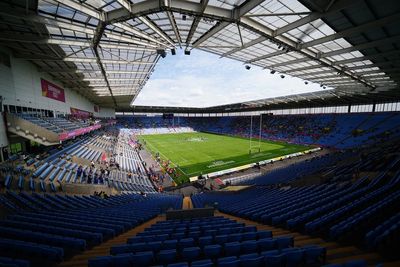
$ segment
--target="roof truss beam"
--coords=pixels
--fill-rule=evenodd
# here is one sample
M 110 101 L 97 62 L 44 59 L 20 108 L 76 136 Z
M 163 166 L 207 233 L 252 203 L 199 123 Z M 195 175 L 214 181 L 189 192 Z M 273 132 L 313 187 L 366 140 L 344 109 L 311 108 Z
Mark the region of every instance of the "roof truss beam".
M 385 25 L 394 21 L 398 21 L 400 18 L 400 13 L 398 13 L 393 15 L 369 22 L 364 24 L 341 31 L 334 34 L 330 35 L 305 43 L 301 45 L 301 48 L 305 48 L 314 46 L 320 44 L 336 40 L 337 39 L 346 37 L 361 33 L 361 32 Z
M 249 42 L 244 44 L 244 45 L 233 49 L 223 54 L 222 57 L 226 57 L 232 54 L 240 51 L 255 45 L 265 41 L 269 39 L 264 36 L 261 36 Z
M 175 35 L 177 41 L 180 47 L 182 47 L 181 44 L 182 42 L 176 22 L 176 21 L 172 12 L 168 11 L 167 12 L 167 16 L 169 20 L 171 26 Z
M 321 54 L 321 57 L 330 57 L 338 55 L 352 52 L 365 49 L 377 47 L 381 45 L 389 44 L 391 43 L 395 43 L 400 40 L 400 35 L 396 35 L 398 36 L 395 36 L 378 40 L 365 43 L 358 45 L 353 46 L 346 48 L 333 51 L 324 53 Z
M 352 58 L 344 60 L 336 61 L 332 63 L 335 65 L 343 65 L 352 63 L 356 62 L 360 62 L 362 61 L 376 59 L 386 57 L 399 56 L 400 54 L 400 50 L 392 50 L 392 51 L 375 54 L 371 55 L 367 55 L 365 56 Z
M 174 42 L 173 41 L 170 37 L 166 34 L 153 22 L 149 19 L 149 18 L 141 16 L 143 17 L 139 17 L 139 21 L 140 19 L 145 25 L 151 29 L 156 33 L 162 38 L 165 40 L 173 46 L 175 46 Z M 145 0 L 144 2 L 146 2 Z
M 313 21 L 324 17 L 325 16 L 335 13 L 350 6 L 357 4 L 357 3 L 362 0 L 347 1 L 349 0 L 338 0 L 334 2 L 334 4 L 330 6 L 329 11 L 325 12 L 314 12 L 300 19 L 286 25 L 280 28 L 275 30 L 273 36 L 278 36 L 297 28 L 298 28 Z
M 105 13 L 97 11 L 97 10 L 90 8 L 83 4 L 72 0 L 52 0 L 50 1 L 56 2 L 60 4 L 64 5 L 81 12 L 92 17 L 97 19 L 101 21 L 105 21 Z
M 186 43 L 187 48 L 188 47 L 194 34 L 195 33 L 198 26 L 201 20 L 201 16 L 196 16 L 194 20 L 193 21 L 191 26 L 185 43 Z M 207 7 L 209 0 L 202 0 L 200 1 L 201 9 L 201 13 L 203 14 L 206 7 Z

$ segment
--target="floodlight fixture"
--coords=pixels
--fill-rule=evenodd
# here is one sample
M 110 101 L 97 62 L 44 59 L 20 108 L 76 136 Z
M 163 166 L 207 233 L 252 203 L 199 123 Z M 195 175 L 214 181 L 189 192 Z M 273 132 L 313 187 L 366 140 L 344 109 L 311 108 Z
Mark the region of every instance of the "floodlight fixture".
M 185 49 L 184 51 L 184 55 L 190 55 L 191 51 L 189 49 Z
M 271 74 L 275 74 L 276 71 L 275 70 L 271 70 L 270 73 Z
M 171 48 L 171 53 L 172 55 L 176 55 L 176 51 L 174 47 L 172 50 Z
M 280 76 L 282 79 L 285 78 L 285 75 L 281 74 Z
M 166 53 L 164 49 L 157 49 L 157 54 L 161 56 L 163 58 L 167 57 L 166 56 Z
M 251 66 L 247 65 L 245 65 L 245 69 L 248 70 L 252 69 L 251 68 Z

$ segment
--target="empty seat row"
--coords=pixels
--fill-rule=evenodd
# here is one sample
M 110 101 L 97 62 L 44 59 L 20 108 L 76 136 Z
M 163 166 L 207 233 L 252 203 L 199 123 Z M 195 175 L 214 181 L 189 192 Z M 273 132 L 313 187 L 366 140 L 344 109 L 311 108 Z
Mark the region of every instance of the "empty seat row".
M 165 265 L 172 266 L 211 266 L 209 267 L 217 266 L 232 267 L 236 266 L 257 267 L 265 266 L 278 267 L 283 267 L 320 265 L 325 262 L 326 253 L 326 249 L 315 245 L 298 248 L 286 248 L 279 250 L 273 250 L 243 254 L 238 254 L 230 256 L 224 256 L 221 252 L 221 246 L 216 245 L 207 246 L 202 250 L 197 247 L 184 248 L 181 252 L 173 249 L 167 250 L 162 250 L 157 253 L 150 251 L 146 251 L 134 253 L 126 253 L 113 256 L 104 256 L 90 259 L 88 263 L 88 267 L 135 266 Z

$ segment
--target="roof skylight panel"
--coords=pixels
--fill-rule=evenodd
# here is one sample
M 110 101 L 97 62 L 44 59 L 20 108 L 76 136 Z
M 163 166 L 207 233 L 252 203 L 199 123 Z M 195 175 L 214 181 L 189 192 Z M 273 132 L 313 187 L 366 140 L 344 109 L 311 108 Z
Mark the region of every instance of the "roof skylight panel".
M 105 2 L 109 2 L 108 3 L 102 6 L 101 9 L 102 10 L 106 12 L 108 12 L 112 11 L 116 9 L 122 8 L 122 4 L 121 6 L 117 1 L 113 0 L 109 0 Z
M 317 45 L 313 47 L 323 53 L 325 53 L 342 49 L 337 43 L 333 42 L 329 42 L 318 45 Z
M 62 32 L 60 28 L 52 27 L 47 27 L 47 31 L 48 30 L 50 35 L 62 35 Z
M 89 20 L 89 16 L 88 16 L 85 14 L 81 13 L 77 11 L 74 16 L 73 19 L 81 22 L 87 22 Z
M 58 9 L 57 10 L 57 15 L 58 15 L 68 18 L 72 19 L 77 11 L 74 9 L 67 7 L 63 5 L 59 5 Z
M 42 11 L 47 12 L 45 13 L 50 13 L 55 14 L 57 12 L 58 4 L 53 4 L 55 3 L 44 0 L 41 0 L 43 1 L 38 1 L 38 8 L 39 12 Z

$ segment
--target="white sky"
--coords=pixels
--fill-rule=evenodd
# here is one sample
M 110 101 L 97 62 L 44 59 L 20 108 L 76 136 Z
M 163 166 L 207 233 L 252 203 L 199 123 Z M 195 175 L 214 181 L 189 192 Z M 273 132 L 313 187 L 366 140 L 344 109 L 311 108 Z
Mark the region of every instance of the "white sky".
M 246 70 L 243 63 L 198 50 L 192 50 L 190 55 L 184 55 L 183 50 L 177 50 L 176 56 L 172 56 L 169 52 L 166 58 L 161 58 L 156 66 L 153 74 L 133 103 L 133 105 L 154 106 L 199 107 L 206 107 L 218 105 L 235 103 L 252 100 L 302 93 L 317 91 L 321 90 L 319 84 L 309 82 L 306 86 L 303 80 L 286 75 L 283 80 L 278 72 L 271 76 L 270 70 L 252 66 L 250 70 Z

